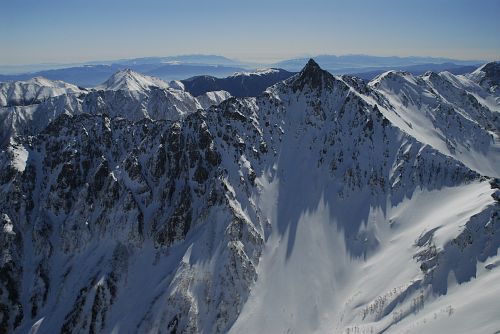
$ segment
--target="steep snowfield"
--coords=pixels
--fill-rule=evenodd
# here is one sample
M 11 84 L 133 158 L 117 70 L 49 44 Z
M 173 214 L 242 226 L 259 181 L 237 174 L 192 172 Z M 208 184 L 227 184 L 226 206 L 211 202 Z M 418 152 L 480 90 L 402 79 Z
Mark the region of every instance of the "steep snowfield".
M 0 83 L 0 107 L 13 106 L 22 106 L 39 103 L 52 97 L 67 94 L 75 94 L 82 93 L 83 90 L 74 85 L 59 81 L 54 81 L 46 79 L 42 77 L 36 77 L 26 81 L 21 81 Z
M 129 69 L 125 69 L 117 72 L 110 77 L 106 82 L 94 88 L 100 90 L 111 90 L 115 91 L 119 90 L 136 91 L 142 91 L 151 89 L 151 87 L 161 88 L 164 89 L 169 88 L 169 85 L 161 79 L 141 74 L 137 72 L 133 71 Z
M 384 74 L 370 82 L 369 86 L 382 95 L 368 100 L 379 106 L 382 113 L 394 124 L 420 141 L 432 146 L 444 154 L 451 156 L 484 175 L 500 177 L 500 114 L 498 110 L 500 104 L 492 101 L 491 95 L 464 78 L 447 73 L 438 74 L 434 73 L 428 73 L 421 77 L 415 77 L 409 73 L 392 71 Z
M 495 112 L 471 99 L 431 74 L 417 78 L 403 73 L 385 74 L 369 85 L 353 77 L 333 77 L 311 60 L 299 74 L 275 85 L 259 97 L 230 98 L 204 111 L 196 98 L 176 100 L 168 94 L 188 94 L 180 90 L 152 88 L 146 91 L 114 90 L 92 92 L 81 97 L 63 96 L 77 99 L 78 112 L 61 111 L 71 105 L 56 98 L 43 103 L 56 116 L 29 136 L 16 136 L 0 154 L 0 245 L 2 249 L 0 284 L 0 329 L 8 332 L 69 333 L 227 333 L 326 333 L 456 332 L 479 333 L 498 331 L 499 292 L 494 283 L 499 277 L 500 217 L 499 213 L 500 183 L 489 176 L 495 175 L 498 156 L 494 150 L 498 128 Z M 182 101 L 193 101 L 181 118 L 160 118 Z M 472 156 L 486 151 L 484 165 L 473 165 Z
M 272 221 L 273 231 L 267 242 L 257 272 L 259 278 L 231 332 L 236 333 L 270 332 L 275 333 L 358 333 L 403 332 L 418 333 L 427 332 L 482 333 L 493 332 L 498 328 L 499 290 L 489 284 L 500 277 L 500 270 L 485 269 L 488 263 L 474 263 L 475 279 L 472 274 L 459 286 L 452 270 L 448 274 L 447 295 L 434 293 L 422 283 L 424 275 L 414 257 L 419 248 L 415 242 L 426 232 L 435 231 L 433 238 L 436 248 L 441 249 L 458 235 L 471 217 L 494 205 L 489 184 L 482 182 L 434 191 L 415 191 L 410 198 L 396 205 L 366 207 L 367 213 L 361 215 L 360 204 L 357 200 L 350 203 L 329 203 L 323 196 L 315 207 L 302 211 L 292 236 L 291 228 L 280 233 L 278 227 L 279 221 Z M 353 256 L 348 249 L 345 231 L 339 229 L 341 216 L 361 222 L 362 230 L 375 234 L 376 248 L 363 256 Z M 279 217 L 277 203 L 290 202 L 300 205 L 293 194 L 276 194 L 276 185 L 266 183 L 262 196 L 271 200 L 270 217 Z M 358 242 L 369 244 L 372 240 L 363 235 Z M 302 191 L 312 190 L 308 187 Z
M 203 94 L 196 97 L 196 99 L 200 105 L 201 108 L 206 109 L 210 107 L 210 106 L 214 106 L 217 105 L 231 97 L 231 95 L 227 92 L 222 90 L 220 91 L 215 91 L 207 92 Z

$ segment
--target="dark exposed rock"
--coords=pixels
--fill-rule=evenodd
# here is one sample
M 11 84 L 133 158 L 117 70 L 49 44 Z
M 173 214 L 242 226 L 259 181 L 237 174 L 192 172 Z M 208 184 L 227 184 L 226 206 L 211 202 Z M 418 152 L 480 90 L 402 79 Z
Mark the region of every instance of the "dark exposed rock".
M 491 62 L 484 65 L 481 70 L 485 73 L 484 77 L 481 81 L 481 83 L 487 82 L 491 84 L 491 85 L 495 85 L 500 86 L 500 62 L 498 61 L 494 61 L 496 62 Z
M 310 59 L 304 68 L 296 75 L 289 79 L 291 86 L 294 91 L 303 91 L 306 85 L 310 87 L 310 89 L 320 92 L 323 88 L 328 89 L 332 89 L 336 80 L 333 75 L 328 72 L 324 70 L 312 59 Z

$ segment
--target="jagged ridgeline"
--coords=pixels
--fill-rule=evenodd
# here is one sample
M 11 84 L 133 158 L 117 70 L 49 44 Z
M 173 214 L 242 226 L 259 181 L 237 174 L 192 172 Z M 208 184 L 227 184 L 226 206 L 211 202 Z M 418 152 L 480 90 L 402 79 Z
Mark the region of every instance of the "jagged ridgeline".
M 270 87 L 257 97 L 232 97 L 225 91 L 208 92 L 196 98 L 179 83 L 169 83 L 130 71 L 121 71 L 93 90 L 41 80 L 3 84 L 1 92 L 0 215 L 2 257 L 0 264 L 0 333 L 239 333 L 318 332 L 359 333 L 443 331 L 494 332 L 498 327 L 500 260 L 499 178 L 500 174 L 498 62 L 487 64 L 468 75 L 458 76 L 445 72 L 417 76 L 392 70 L 368 82 L 350 76 L 334 77 L 311 59 L 302 71 Z

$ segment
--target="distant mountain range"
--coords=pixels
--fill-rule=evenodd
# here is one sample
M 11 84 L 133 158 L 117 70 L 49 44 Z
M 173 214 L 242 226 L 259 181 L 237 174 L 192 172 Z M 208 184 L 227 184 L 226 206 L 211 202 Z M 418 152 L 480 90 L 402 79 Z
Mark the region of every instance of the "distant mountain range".
M 335 74 L 339 74 L 365 72 L 372 70 L 386 68 L 398 68 L 418 65 L 441 64 L 470 65 L 476 65 L 485 62 L 481 60 L 461 60 L 445 58 L 423 57 L 401 57 L 391 56 L 387 57 L 363 55 L 346 55 L 342 56 L 328 55 L 319 55 L 314 57 L 315 61 L 325 69 Z M 297 58 L 279 62 L 272 65 L 284 69 L 291 71 L 299 71 L 307 62 L 309 58 Z
M 120 64 L 125 66 L 136 65 L 152 65 L 173 63 L 194 64 L 217 65 L 231 65 L 233 66 L 240 63 L 240 62 L 221 56 L 215 55 L 185 55 L 161 57 L 147 57 L 127 59 L 103 60 L 92 61 L 77 63 L 48 63 L 21 65 L 0 65 L 0 74 L 9 75 L 31 73 L 49 70 L 70 68 L 75 67 L 81 67 L 87 65 L 105 65 Z
M 38 72 L 10 75 L 0 75 L 0 82 L 5 81 L 13 81 L 28 80 L 34 77 L 44 77 L 51 80 L 60 80 L 80 86 L 87 87 L 92 87 L 101 83 L 111 76 L 115 72 L 126 69 L 130 69 L 151 76 L 155 76 L 167 80 L 184 79 L 193 76 L 204 74 L 215 76 L 227 76 L 239 71 L 245 71 L 240 67 L 231 67 L 219 65 L 176 64 L 113 64 L 109 65 L 89 65 L 73 67 L 61 69 L 47 70 Z
M 150 57 L 109 61 L 94 61 L 83 64 L 73 64 L 65 66 L 61 64 L 49 64 L 18 66 L 0 66 L 0 82 L 27 80 L 40 76 L 52 80 L 60 80 L 83 87 L 92 87 L 102 83 L 115 72 L 128 68 L 146 75 L 155 76 L 167 81 L 174 80 L 185 80 L 191 77 L 200 76 L 210 76 L 218 78 L 230 76 L 236 72 L 254 71 L 257 65 L 243 62 L 216 55 L 182 55 L 184 56 Z M 384 57 L 361 55 L 348 55 L 344 56 L 326 55 L 320 55 L 314 58 L 323 68 L 336 75 L 343 74 L 355 74 L 364 79 L 371 79 L 377 75 L 391 69 L 403 70 L 416 74 L 421 74 L 427 71 L 441 71 L 446 70 L 456 74 L 468 73 L 484 61 L 467 61 L 444 58 L 420 57 Z M 262 64 L 262 67 L 277 68 L 292 72 L 297 72 L 307 63 L 307 58 L 298 58 L 283 61 L 273 64 Z M 200 80 L 191 80 L 195 83 Z

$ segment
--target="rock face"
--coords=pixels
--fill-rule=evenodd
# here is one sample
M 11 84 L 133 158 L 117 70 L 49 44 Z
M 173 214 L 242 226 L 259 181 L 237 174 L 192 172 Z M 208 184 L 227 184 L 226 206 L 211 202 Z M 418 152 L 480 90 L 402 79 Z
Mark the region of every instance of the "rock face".
M 312 59 L 310 59 L 302 70 L 297 77 L 294 77 L 288 81 L 292 84 L 292 88 L 296 91 L 303 91 L 306 85 L 311 89 L 316 90 L 320 90 L 324 87 L 328 89 L 332 89 L 335 81 L 336 80 L 333 75 L 326 71 L 321 69 L 319 65 Z
M 26 126 L 22 136 L 12 136 L 0 154 L 0 244 L 2 251 L 0 283 L 0 332 L 23 333 L 33 330 L 42 333 L 166 333 L 283 332 L 290 328 L 302 332 L 322 332 L 335 327 L 338 332 L 374 332 L 419 328 L 428 322 L 410 322 L 436 312 L 436 296 L 464 296 L 463 291 L 480 291 L 483 286 L 461 287 L 474 279 L 480 284 L 489 278 L 480 267 L 498 253 L 500 229 L 497 189 L 498 156 L 489 152 L 498 148 L 498 117 L 486 89 L 466 78 L 433 73 L 417 78 L 401 73 L 388 73 L 368 84 L 356 78 L 332 76 L 311 60 L 300 73 L 271 87 L 258 97 L 229 99 L 203 110 L 195 99 L 182 98 L 186 112 L 172 118 L 164 115 L 178 107 L 169 94 L 189 93 L 149 87 L 146 96 L 125 90 L 92 92 L 84 95 L 56 97 L 43 104 L 54 113 L 35 129 Z M 489 169 L 476 168 L 469 157 L 482 155 Z M 492 312 L 485 314 L 487 331 L 499 322 Z M 493 261 L 487 275 L 500 275 Z M 455 320 L 436 315 L 436 324 Z M 60 103 L 64 111 L 56 111 L 62 98 L 76 103 Z M 455 272 L 456 286 L 447 277 Z M 79 106 L 70 112 L 65 109 L 69 104 Z M 124 117 L 123 110 L 135 110 Z M 291 291 L 302 298 L 294 300 Z

